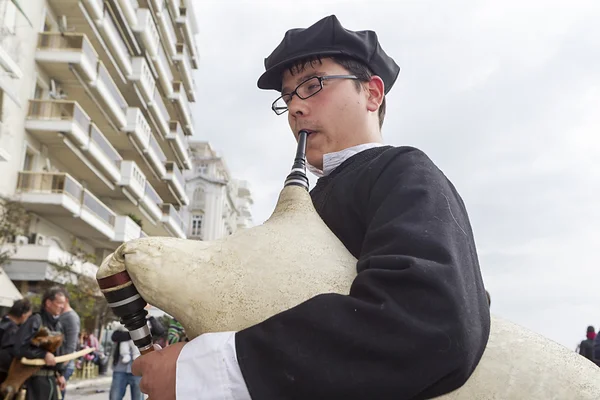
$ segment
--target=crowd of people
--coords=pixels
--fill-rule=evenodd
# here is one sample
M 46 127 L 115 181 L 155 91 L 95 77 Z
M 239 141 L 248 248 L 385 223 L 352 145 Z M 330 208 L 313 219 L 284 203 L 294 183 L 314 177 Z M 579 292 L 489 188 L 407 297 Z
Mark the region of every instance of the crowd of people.
M 139 386 L 140 378 L 131 374 L 131 365 L 140 354 L 138 350 L 125 327 L 117 322 L 111 338 L 112 345 L 104 349 L 95 335 L 81 327 L 81 317 L 71 306 L 68 291 L 56 285 L 43 293 L 39 311 L 35 312 L 29 299 L 17 300 L 0 321 L 0 384 L 7 379 L 10 366 L 14 358 L 44 359 L 46 365 L 26 380 L 24 386 L 27 400 L 40 399 L 58 400 L 66 398 L 66 384 L 77 370 L 82 370 L 87 362 L 98 366 L 99 373 L 106 375 L 110 358 L 112 358 L 112 380 L 109 396 L 110 400 L 123 400 L 129 385 L 132 400 L 144 399 Z M 187 341 L 183 327 L 175 320 L 171 320 L 167 328 L 155 317 L 149 317 L 147 321 L 155 341 L 163 347 L 182 341 Z M 44 329 L 51 335 L 60 333 L 63 337 L 62 344 L 54 352 L 45 350 L 35 344 L 34 338 Z M 74 353 L 85 348 L 94 348 L 91 352 L 66 362 L 56 363 L 56 357 Z

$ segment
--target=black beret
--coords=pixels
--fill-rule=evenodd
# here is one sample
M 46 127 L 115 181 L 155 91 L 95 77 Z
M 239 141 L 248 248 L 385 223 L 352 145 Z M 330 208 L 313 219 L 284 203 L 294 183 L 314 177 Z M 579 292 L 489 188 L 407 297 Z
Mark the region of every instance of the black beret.
M 258 80 L 258 88 L 263 89 L 270 89 L 281 91 L 283 72 L 293 61 L 307 57 L 314 56 L 342 55 L 349 56 L 367 65 L 374 73 L 382 79 L 385 85 L 385 93 L 387 94 L 395 82 L 400 71 L 399 67 L 392 58 L 387 55 L 380 46 L 376 33 L 370 30 L 360 31 L 351 31 L 344 28 L 334 14 L 322 19 L 306 29 L 300 28 L 292 29 L 287 31 L 282 41 L 277 47 L 265 60 L 265 71 Z

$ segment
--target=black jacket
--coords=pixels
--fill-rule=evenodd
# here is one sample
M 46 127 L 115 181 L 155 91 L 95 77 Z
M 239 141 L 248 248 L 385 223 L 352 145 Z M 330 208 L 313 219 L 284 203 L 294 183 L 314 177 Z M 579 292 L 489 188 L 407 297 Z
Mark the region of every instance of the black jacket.
M 357 259 L 357 275 L 348 295 L 322 294 L 236 334 L 236 347 L 239 364 L 252 399 L 394 400 L 431 398 L 451 391 L 463 385 L 481 358 L 489 337 L 490 317 L 473 235 L 465 206 L 453 185 L 424 153 L 414 148 L 385 146 L 364 151 L 348 159 L 328 176 L 320 179 L 311 193 L 314 206 L 325 223 Z
M 8 316 L 4 316 L 0 322 L 0 371 L 7 372 L 14 356 L 13 353 L 13 346 L 15 339 L 16 333 L 18 329 L 18 325 L 13 322 Z
M 35 313 L 24 323 L 20 326 L 16 334 L 15 341 L 13 349 L 15 357 L 19 358 L 24 357 L 31 359 L 38 358 L 45 358 L 47 351 L 30 343 L 32 339 L 43 325 L 51 331 L 65 335 L 59 319 L 54 317 L 44 310 Z M 43 369 L 51 369 L 63 374 L 66 367 L 64 363 L 59 363 L 54 366 L 44 366 Z M 61 345 L 54 354 L 56 356 L 63 355 L 64 346 Z

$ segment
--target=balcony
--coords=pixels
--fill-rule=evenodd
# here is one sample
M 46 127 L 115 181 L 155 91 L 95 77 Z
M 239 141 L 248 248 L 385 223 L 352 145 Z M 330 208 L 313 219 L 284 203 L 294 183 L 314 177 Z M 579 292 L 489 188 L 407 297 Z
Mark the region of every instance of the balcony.
M 119 29 L 113 20 L 110 12 L 106 9 L 105 9 L 101 18 L 98 18 L 95 22 L 98 29 L 112 56 L 116 61 L 123 75 L 127 76 L 131 75 L 132 71 L 131 59 L 129 50 L 122 38 Z
M 128 108 L 128 104 L 121 93 L 114 81 L 109 74 L 105 66 L 100 61 L 98 64 L 97 79 L 90 85 L 95 88 L 95 90 L 99 96 L 97 96 L 98 100 L 105 106 L 105 110 L 110 114 L 112 121 L 118 129 L 124 129 L 127 123 L 126 113 Z
M 150 216 L 156 220 L 161 220 L 162 216 L 162 212 L 159 206 L 164 202 L 149 182 L 146 182 L 145 187 L 144 196 L 141 203 Z
M 63 165 L 73 172 L 76 178 L 87 182 L 93 190 L 99 193 L 106 193 L 111 191 L 120 179 L 120 167 L 121 157 L 95 124 L 91 123 L 90 118 L 83 110 L 77 102 L 60 100 L 30 100 L 28 114 L 25 123 L 25 127 L 37 140 L 49 147 L 52 157 L 60 160 Z
M 148 9 L 139 8 L 137 11 L 137 25 L 133 26 L 132 30 L 139 35 L 146 52 L 151 58 L 156 58 L 158 55 L 158 49 L 160 45 L 160 37 L 151 13 Z
M 113 239 L 115 234 L 115 226 L 116 214 L 107 206 L 86 189 L 83 190 L 82 207 L 79 217 L 93 227 L 99 232 L 103 234 L 106 238 Z
M 251 193 L 248 182 L 244 180 L 239 180 L 238 183 L 238 197 L 249 198 L 250 198 L 251 194 Z
M 28 114 L 25 124 L 25 128 L 37 139 L 42 143 L 50 146 L 54 146 L 62 142 L 64 135 L 79 147 L 86 145 L 88 140 L 88 134 L 90 127 L 90 118 L 76 102 L 61 100 L 30 100 Z
M 137 4 L 137 0 L 117 0 L 118 5 L 124 15 L 126 20 L 131 27 L 138 26 L 138 16 L 137 12 L 139 9 L 139 5 Z
M 115 214 L 102 202 L 86 189 L 69 174 L 57 172 L 43 172 L 21 171 L 18 177 L 16 194 L 18 199 L 27 210 L 40 215 L 50 222 L 63 227 L 76 236 L 102 240 L 112 240 L 114 233 Z
M 160 179 L 164 176 L 166 172 L 164 164 L 166 157 L 153 135 L 152 130 L 141 110 L 134 108 L 129 108 L 127 115 L 128 122 L 125 131 L 130 135 L 132 140 L 139 150 L 141 154 L 148 162 L 152 166 L 152 171 L 148 170 L 149 175 L 153 173 Z
M 164 177 L 169 174 L 165 167 L 167 159 L 164 153 L 160 147 L 158 143 L 151 133 L 149 140 L 149 145 L 146 153 L 152 164 L 156 172 L 159 177 Z
M 129 195 L 131 195 L 136 201 L 143 198 L 145 194 L 146 178 L 141 170 L 134 161 L 123 161 L 121 164 L 121 178 L 119 185 L 126 189 Z
M 168 55 L 171 57 L 175 56 L 176 52 L 176 47 L 177 39 L 173 23 L 169 14 L 166 4 L 163 4 L 163 8 L 156 16 L 157 21 L 159 28 L 162 35 L 162 42 L 166 50 Z
M 117 151 L 106 138 L 94 123 L 90 123 L 89 140 L 87 146 L 84 146 L 84 150 L 88 153 L 98 168 L 102 169 L 111 179 L 115 183 L 119 182 L 122 178 L 121 171 L 122 158 Z
M 175 21 L 178 19 L 180 15 L 181 1 L 179 0 L 167 0 L 167 4 L 169 8 L 170 13 Z
M 144 57 L 134 57 L 132 60 L 132 73 L 129 77 L 130 80 L 135 82 L 145 102 L 148 103 L 152 101 L 155 88 L 155 81 L 151 71 Z
M 184 7 L 180 7 L 179 16 L 176 20 L 176 22 L 182 33 L 182 38 L 187 46 L 189 50 L 190 56 L 194 69 L 198 69 L 198 54 L 194 34 L 192 30 L 192 25 L 189 20 L 188 9 Z
M 69 265 L 71 270 L 76 274 L 80 274 L 91 278 L 95 278 L 98 267 L 92 263 L 83 260 L 64 250 L 52 244 L 36 244 L 31 243 L 17 246 L 16 251 L 11 257 L 4 269 L 11 280 L 20 281 L 37 281 L 54 280 L 56 273 L 56 269 L 52 266 L 61 265 Z M 3 252 L 9 248 L 2 248 Z
M 195 101 L 195 81 L 193 77 L 191 64 L 188 52 L 186 46 L 182 43 L 177 43 L 177 54 L 173 59 L 177 64 L 179 73 L 182 80 L 186 89 L 187 96 L 189 101 Z
M 115 235 L 112 241 L 119 242 L 127 242 L 142 237 L 142 230 L 140 226 L 132 219 L 128 216 L 117 216 L 115 222 Z
M 177 156 L 177 158 L 181 160 L 181 162 L 186 169 L 191 169 L 191 161 L 189 157 L 188 152 L 189 147 L 187 141 L 185 137 L 182 129 L 178 121 L 170 121 L 170 132 L 166 139 L 170 142 L 170 145 Z
M 173 78 L 173 74 L 172 74 L 169 61 L 161 45 L 157 50 L 157 56 L 152 59 L 156 70 L 158 74 L 158 80 L 167 98 L 171 96 L 173 88 L 172 86 Z
M 95 21 L 100 21 L 103 17 L 103 13 L 104 9 L 103 4 L 103 0 L 82 0 L 91 18 Z M 67 1 L 58 1 L 58 3 L 70 3 Z M 71 8 L 75 8 L 71 1 Z
M 185 191 L 185 180 L 180 170 L 174 162 L 165 162 L 166 174 L 164 179 L 168 182 L 170 187 L 176 194 L 181 203 L 185 205 L 189 204 L 189 199 Z
M 16 192 L 18 199 L 28 211 L 31 211 L 41 215 L 52 215 L 56 219 L 68 222 L 72 219 L 74 215 L 78 215 L 81 208 L 81 200 L 83 189 L 81 185 L 69 175 L 64 173 L 52 173 L 23 171 L 19 173 Z
M 192 115 L 188 100 L 184 88 L 183 84 L 180 82 L 173 82 L 173 93 L 170 98 L 175 104 L 175 105 L 183 123 L 184 132 L 190 136 L 194 134 L 193 121 Z
M 171 233 L 175 236 L 181 238 L 186 238 L 185 227 L 183 221 L 181 217 L 173 205 L 169 204 L 163 204 L 162 207 L 163 216 L 162 217 L 162 221 Z
M 147 104 L 150 110 L 153 118 L 157 125 L 157 128 L 163 137 L 167 137 L 170 133 L 169 124 L 170 119 L 169 113 L 165 105 L 162 97 L 158 89 L 155 89 L 151 103 Z
M 38 34 L 38 43 L 35 58 L 38 63 L 48 72 L 49 76 L 62 82 L 73 80 L 73 75 L 70 69 L 72 65 L 87 81 L 92 81 L 96 79 L 97 72 L 98 56 L 85 34 L 77 33 L 55 33 L 45 32 Z

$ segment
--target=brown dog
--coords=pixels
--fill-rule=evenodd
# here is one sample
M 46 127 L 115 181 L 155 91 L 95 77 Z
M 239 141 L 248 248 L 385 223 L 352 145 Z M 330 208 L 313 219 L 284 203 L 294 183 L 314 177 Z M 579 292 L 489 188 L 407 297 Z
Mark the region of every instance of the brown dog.
M 42 366 L 31 366 L 22 364 L 19 359 L 13 359 L 6 379 L 0 386 L 0 393 L 4 396 L 2 400 L 13 400 L 26 380 L 36 372 L 42 368 Z M 37 334 L 34 337 L 31 342 L 34 346 L 39 347 L 54 354 L 61 345 L 64 339 L 63 335 L 52 333 L 45 327 L 41 327 Z

